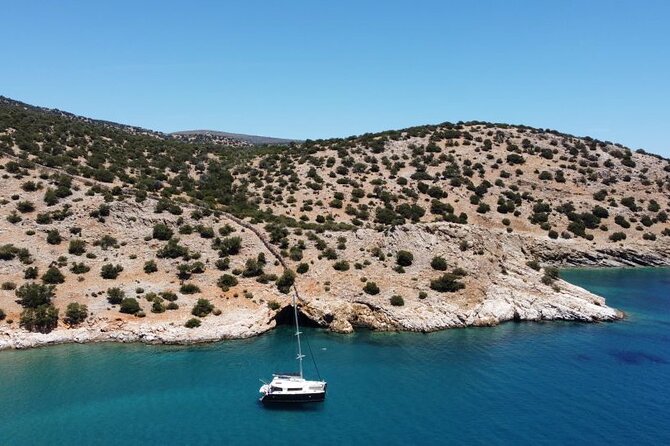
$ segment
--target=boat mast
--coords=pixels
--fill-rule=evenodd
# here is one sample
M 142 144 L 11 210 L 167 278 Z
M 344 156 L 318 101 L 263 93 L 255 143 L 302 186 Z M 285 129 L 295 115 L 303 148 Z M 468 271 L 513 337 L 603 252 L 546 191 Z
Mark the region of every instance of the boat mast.
M 302 353 L 301 348 L 300 336 L 301 332 L 299 330 L 298 318 L 297 303 L 297 292 L 294 286 L 293 299 L 294 315 L 296 331 L 295 336 L 296 334 L 297 341 L 298 353 L 297 358 L 299 362 L 299 370 L 300 378 L 303 378 L 303 363 L 302 363 L 304 356 Z

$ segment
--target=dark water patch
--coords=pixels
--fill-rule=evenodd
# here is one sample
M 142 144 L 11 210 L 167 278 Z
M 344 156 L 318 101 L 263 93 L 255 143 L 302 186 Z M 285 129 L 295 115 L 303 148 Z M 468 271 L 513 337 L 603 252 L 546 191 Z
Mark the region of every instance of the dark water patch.
M 618 360 L 619 362 L 627 364 L 637 365 L 649 362 L 659 364 L 667 364 L 668 362 L 666 359 L 658 355 L 648 353 L 640 351 L 622 350 L 615 350 L 609 352 L 610 355 Z

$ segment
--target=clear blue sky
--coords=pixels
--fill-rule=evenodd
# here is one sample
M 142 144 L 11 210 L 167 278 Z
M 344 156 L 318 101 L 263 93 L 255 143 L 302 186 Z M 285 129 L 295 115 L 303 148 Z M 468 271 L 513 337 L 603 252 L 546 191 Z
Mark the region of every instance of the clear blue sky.
M 557 1 L 338 1 L 71 1 L 2 0 L 0 94 L 33 104 L 59 108 L 79 114 L 166 131 L 201 128 L 285 137 L 308 138 L 341 136 L 443 121 L 476 120 L 518 123 L 596 137 L 670 156 L 670 1 L 565 0 Z

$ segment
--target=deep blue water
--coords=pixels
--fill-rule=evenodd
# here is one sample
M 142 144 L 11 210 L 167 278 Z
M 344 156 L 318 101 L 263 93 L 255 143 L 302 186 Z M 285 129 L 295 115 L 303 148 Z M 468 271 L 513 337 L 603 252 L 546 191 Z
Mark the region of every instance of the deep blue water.
M 302 410 L 267 410 L 257 403 L 258 378 L 268 378 L 273 370 L 292 369 L 293 339 L 288 329 L 280 329 L 259 338 L 193 347 L 100 344 L 59 346 L 25 351 L 0 351 L 0 444 L 16 445 L 33 444 L 410 444 L 670 444 L 670 269 L 566 271 L 562 276 L 608 298 L 608 303 L 628 312 L 624 322 L 604 324 L 546 323 L 509 323 L 493 328 L 461 329 L 423 335 L 363 332 L 351 335 L 337 335 L 306 329 L 323 376 L 329 381 L 329 395 L 325 404 Z

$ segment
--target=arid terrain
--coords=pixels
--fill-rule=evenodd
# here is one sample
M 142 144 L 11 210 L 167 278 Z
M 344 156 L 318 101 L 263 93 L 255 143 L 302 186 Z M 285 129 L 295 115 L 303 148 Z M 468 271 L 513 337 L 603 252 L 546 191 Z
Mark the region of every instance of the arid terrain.
M 183 343 L 253 336 L 284 323 L 295 291 L 304 321 L 345 333 L 360 327 L 382 330 L 432 331 L 447 328 L 494 325 L 509 320 L 545 320 L 612 321 L 624 316 L 601 298 L 561 280 L 557 266 L 670 266 L 670 161 L 609 142 L 571 136 L 551 130 L 478 122 L 433 125 L 346 138 L 260 146 L 226 137 L 180 137 L 80 117 L 0 98 L 0 348 L 17 348 L 63 342 L 116 341 Z

